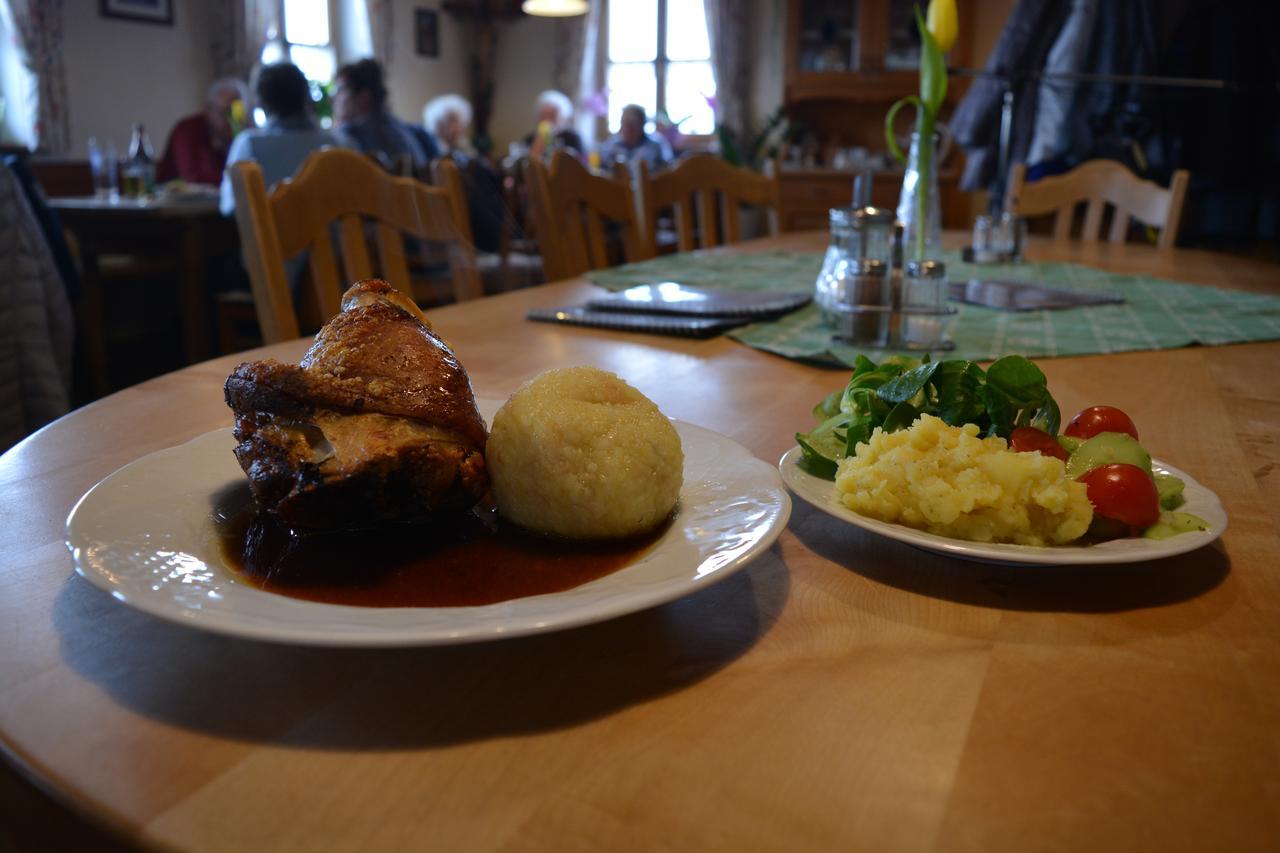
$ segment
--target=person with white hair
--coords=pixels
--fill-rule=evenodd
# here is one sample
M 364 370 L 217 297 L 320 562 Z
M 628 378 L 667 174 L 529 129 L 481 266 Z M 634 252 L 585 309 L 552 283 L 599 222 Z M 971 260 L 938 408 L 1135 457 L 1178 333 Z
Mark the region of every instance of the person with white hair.
M 564 93 L 554 90 L 544 90 L 535 101 L 535 130 L 525 137 L 524 143 L 531 157 L 541 159 L 551 151 L 562 148 L 579 157 L 585 155 L 585 147 L 579 134 L 569 126 L 573 113 L 573 103 Z
M 248 88 L 244 82 L 235 78 L 222 78 L 211 84 L 207 91 L 204 109 L 179 121 L 171 131 L 156 173 L 158 181 L 164 182 L 180 178 L 186 182 L 218 185 L 221 180 L 230 144 L 236 133 L 252 124 Z
M 506 219 L 506 209 L 502 176 L 485 157 L 476 155 L 465 134 L 472 119 L 472 107 L 466 99 L 456 94 L 445 94 L 432 99 L 424 108 L 424 123 L 428 131 L 434 135 L 440 154 L 453 160 L 461 172 L 466 193 L 475 248 L 483 252 L 494 252 L 499 250 Z
M 446 94 L 434 98 L 424 106 L 423 119 L 426 129 L 435 137 L 437 148 L 442 156 L 461 156 L 469 159 L 474 153 L 467 138 L 466 132 L 471 122 L 473 113 L 470 103 L 463 97 L 457 94 Z

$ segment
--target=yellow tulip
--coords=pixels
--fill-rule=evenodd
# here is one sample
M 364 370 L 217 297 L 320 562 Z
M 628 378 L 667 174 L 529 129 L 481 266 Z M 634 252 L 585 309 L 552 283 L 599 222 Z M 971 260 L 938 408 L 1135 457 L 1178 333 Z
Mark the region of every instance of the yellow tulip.
M 930 0 L 927 10 L 927 27 L 942 53 L 948 52 L 954 44 L 958 34 L 958 18 L 955 0 Z

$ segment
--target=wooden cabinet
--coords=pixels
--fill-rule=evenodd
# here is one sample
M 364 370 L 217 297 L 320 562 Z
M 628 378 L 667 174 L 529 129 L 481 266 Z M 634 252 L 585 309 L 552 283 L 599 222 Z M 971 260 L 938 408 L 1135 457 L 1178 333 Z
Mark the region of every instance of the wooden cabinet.
M 918 92 L 919 38 L 911 0 L 788 0 L 785 39 L 784 105 L 801 150 L 779 166 L 788 228 L 826 227 L 828 208 L 850 204 L 854 171 L 841 168 L 853 150 L 873 165 L 873 203 L 895 208 L 902 171 L 885 155 L 884 116 L 894 100 Z M 962 164 L 959 152 L 953 150 L 939 174 L 945 227 L 967 227 L 971 219 L 969 198 L 956 187 Z M 970 40 L 963 25 L 959 39 L 947 57 L 950 66 L 968 65 Z M 943 119 L 963 94 L 964 82 L 952 76 L 943 110 Z M 974 0 L 957 0 L 961 23 L 970 20 Z M 899 130 L 905 134 L 910 126 L 912 110 L 900 113 Z M 922 10 L 928 0 L 919 0 Z
M 784 169 L 779 174 L 782 202 L 781 227 L 788 231 L 823 229 L 828 228 L 830 208 L 847 206 L 851 205 L 854 171 L 834 169 Z M 959 170 L 945 167 L 938 177 L 944 227 L 966 228 L 971 223 L 970 194 L 958 190 Z M 893 210 L 897 207 L 903 173 L 902 169 L 874 169 L 872 173 L 871 204 Z
M 785 99 L 788 104 L 814 100 L 870 101 L 888 103 L 918 90 L 919 38 L 914 17 L 915 0 L 788 0 L 785 51 Z M 950 65 L 968 65 L 968 39 L 960 38 L 947 57 Z M 961 18 L 967 18 L 968 2 L 958 2 Z

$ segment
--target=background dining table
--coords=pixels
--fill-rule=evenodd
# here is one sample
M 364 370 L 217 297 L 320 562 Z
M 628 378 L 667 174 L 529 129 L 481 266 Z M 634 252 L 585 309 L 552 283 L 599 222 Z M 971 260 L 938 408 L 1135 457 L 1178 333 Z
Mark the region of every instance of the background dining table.
M 181 849 L 507 850 L 696 849 L 779 850 L 1276 849 L 1280 834 L 1280 342 L 1042 360 L 1064 414 L 1101 402 L 1127 410 L 1152 454 L 1187 471 L 1222 498 L 1231 524 L 1219 542 L 1188 554 L 1134 566 L 1009 567 L 947 559 L 852 527 L 800 502 L 775 547 L 739 573 L 683 599 L 606 622 L 518 639 L 447 647 L 371 650 L 298 647 L 217 636 L 134 612 L 74 574 L 62 523 L 80 495 L 122 464 L 231 423 L 222 382 L 239 360 L 300 357 L 305 340 L 202 363 L 119 392 L 57 421 L 0 457 L 0 754 L 0 845 L 152 846 Z M 575 279 L 429 312 L 466 367 L 478 395 L 502 398 L 544 368 L 590 363 L 618 373 L 654 399 L 667 414 L 726 434 L 773 464 L 811 424 L 810 408 L 849 375 L 759 352 L 728 339 L 690 340 L 526 322 L 527 309 L 579 301 L 599 289 Z M 1130 245 L 1033 245 L 1029 255 L 1256 292 L 1280 293 L 1280 266 L 1241 257 Z M 725 251 L 823 248 L 825 234 L 769 239 Z
M 172 270 L 172 287 L 179 310 L 184 354 L 188 364 L 203 361 L 213 354 L 210 336 L 213 296 L 209 286 L 208 265 L 211 257 L 236 250 L 238 241 L 234 220 L 219 213 L 217 194 L 195 194 L 187 196 L 163 196 L 141 200 L 125 198 L 114 200 L 98 197 L 55 197 L 48 200 L 63 226 L 76 235 L 82 267 L 83 292 L 77 309 L 81 343 L 85 346 L 92 390 L 100 396 L 109 392 L 107 308 L 113 295 L 104 279 L 101 258 L 110 255 L 136 255 L 166 263 Z

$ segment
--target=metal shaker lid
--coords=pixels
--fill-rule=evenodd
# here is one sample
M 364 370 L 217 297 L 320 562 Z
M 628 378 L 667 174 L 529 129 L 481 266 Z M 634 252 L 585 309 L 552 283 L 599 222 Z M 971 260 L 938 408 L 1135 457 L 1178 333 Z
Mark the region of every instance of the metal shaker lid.
M 942 261 L 908 261 L 905 265 L 905 273 L 908 277 L 917 278 L 942 278 L 946 276 L 946 268 Z

